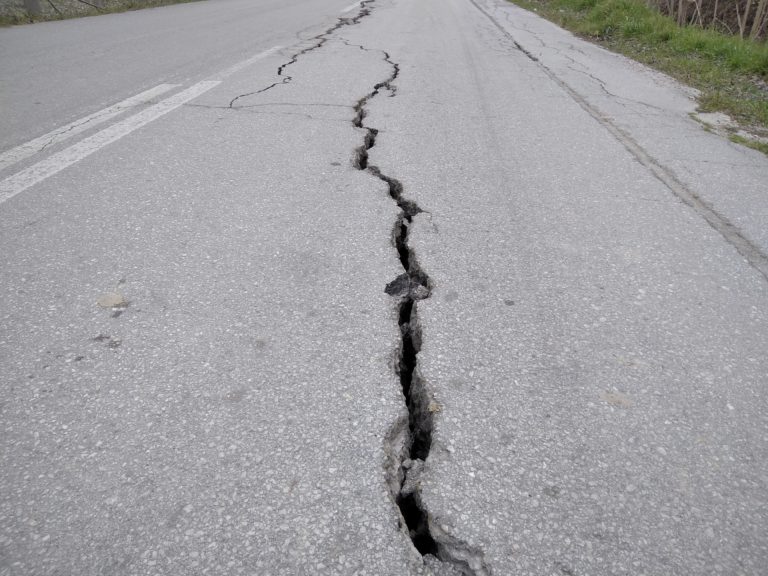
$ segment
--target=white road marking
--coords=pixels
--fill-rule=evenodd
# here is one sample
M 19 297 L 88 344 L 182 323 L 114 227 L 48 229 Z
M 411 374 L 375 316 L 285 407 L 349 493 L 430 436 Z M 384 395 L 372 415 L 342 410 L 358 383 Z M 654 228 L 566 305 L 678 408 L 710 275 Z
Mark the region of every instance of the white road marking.
M 149 102 L 153 98 L 180 86 L 176 84 L 161 84 L 129 98 L 49 132 L 43 135 L 4 152 L 0 156 L 0 171 L 43 150 L 49 146 L 61 142 L 108 120 L 135 106 Z
M 227 68 L 215 75 L 215 79 L 203 81 L 111 126 L 0 181 L 0 204 L 109 144 L 180 106 L 217 85 L 224 79 L 280 50 L 283 46 L 274 46 Z M 130 108 L 179 86 L 178 84 L 163 84 L 57 129 L 35 139 L 0 154 L 0 171 L 43 150 L 50 145 L 61 142 L 110 119 Z
M 88 137 L 38 162 L 19 172 L 0 181 L 0 204 L 15 196 L 30 187 L 44 180 L 110 144 L 168 113 L 216 86 L 221 82 L 213 80 L 199 82 L 189 88 L 155 104 Z
M 215 75 L 215 78 L 219 79 L 223 79 L 264 58 L 280 50 L 283 46 L 275 46 L 239 62 L 234 65 Z
M 360 5 L 360 0 L 358 0 L 358 1 L 345 8 L 342 11 L 341 9 L 341 13 L 346 13 L 356 8 Z

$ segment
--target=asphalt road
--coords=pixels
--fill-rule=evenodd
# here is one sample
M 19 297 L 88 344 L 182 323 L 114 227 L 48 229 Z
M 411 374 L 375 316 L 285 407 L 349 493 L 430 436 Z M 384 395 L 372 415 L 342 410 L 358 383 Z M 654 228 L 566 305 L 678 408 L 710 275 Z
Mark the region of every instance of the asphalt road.
M 537 575 L 761 575 L 768 564 L 768 240 L 768 160 L 701 129 L 688 88 L 590 45 L 500 0 L 375 0 L 362 3 L 212 0 L 147 11 L 0 30 L 0 387 L 0 574 Z
M 334 23 L 340 12 L 351 5 L 351 0 L 325 0 L 309 2 L 302 0 L 207 0 L 194 6 L 181 5 L 4 29 L 0 38 L 0 82 L 3 114 L 0 118 L 0 145 L 4 149 L 28 141 L 30 136 L 43 133 L 162 83 L 190 82 L 203 79 L 274 46 L 288 46 L 321 32 Z

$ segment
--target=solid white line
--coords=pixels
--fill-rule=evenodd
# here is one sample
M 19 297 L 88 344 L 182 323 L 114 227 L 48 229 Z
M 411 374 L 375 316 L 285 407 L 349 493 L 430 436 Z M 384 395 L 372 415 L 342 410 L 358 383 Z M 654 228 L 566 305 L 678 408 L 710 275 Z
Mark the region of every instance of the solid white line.
M 342 11 L 341 9 L 341 13 L 345 13 L 350 11 L 358 7 L 360 3 L 360 0 L 358 0 L 358 1 L 345 8 Z
M 176 84 L 161 84 L 157 86 L 61 127 L 0 154 L 0 171 L 43 150 L 49 146 L 63 141 L 104 122 L 135 106 L 146 103 L 153 98 L 179 86 Z
M 283 47 L 279 46 L 275 46 L 260 53 L 254 55 L 226 69 L 220 73 L 213 76 L 217 79 L 223 79 L 256 62 L 278 51 Z
M 104 129 L 61 151 L 52 155 L 5 179 L 0 182 L 0 204 L 30 187 L 42 181 L 110 144 L 179 107 L 217 85 L 221 81 L 202 81 L 193 86 Z

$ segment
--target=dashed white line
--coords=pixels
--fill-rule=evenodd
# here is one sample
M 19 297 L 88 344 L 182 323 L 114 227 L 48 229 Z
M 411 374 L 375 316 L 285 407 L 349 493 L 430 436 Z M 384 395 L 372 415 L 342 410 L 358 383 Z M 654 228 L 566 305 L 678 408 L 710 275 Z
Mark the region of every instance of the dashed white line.
M 179 86 L 175 84 L 161 84 L 101 110 L 60 127 L 41 136 L 6 151 L 0 154 L 0 171 L 41 151 L 47 147 L 63 141 L 104 122 L 135 106 L 147 103 L 154 98 Z
M 215 75 L 215 79 L 224 79 L 250 65 L 280 50 L 283 46 L 275 46 L 260 53 L 254 55 L 225 69 L 221 72 Z
M 181 106 L 219 84 L 218 79 L 200 82 L 151 106 L 92 135 L 75 144 L 40 161 L 19 172 L 0 181 L 0 204 L 6 201 L 32 186 L 44 180 L 110 144 Z

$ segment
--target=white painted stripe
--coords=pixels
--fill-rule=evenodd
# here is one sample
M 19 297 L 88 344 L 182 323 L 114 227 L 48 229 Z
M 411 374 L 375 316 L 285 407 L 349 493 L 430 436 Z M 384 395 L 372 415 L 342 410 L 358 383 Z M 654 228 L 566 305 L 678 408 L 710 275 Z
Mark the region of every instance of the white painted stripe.
M 0 171 L 43 150 L 52 145 L 66 140 L 78 134 L 104 122 L 122 113 L 127 109 L 149 102 L 153 98 L 179 86 L 176 84 L 161 84 L 157 86 L 61 127 L 0 154 Z
M 360 0 L 358 0 L 358 1 L 345 8 L 342 11 L 341 9 L 341 13 L 345 13 L 350 11 L 356 8 L 360 5 Z
M 44 180 L 136 130 L 168 113 L 207 91 L 220 83 L 220 81 L 202 81 L 195 85 L 106 128 L 87 138 L 68 147 L 5 179 L 0 182 L 0 204 L 30 187 Z
M 107 121 L 122 113 L 127 109 L 149 102 L 154 98 L 179 86 L 178 84 L 161 84 L 104 109 L 84 117 L 41 136 L 4 152 L 0 154 L 0 170 L 4 170 L 10 166 L 32 156 L 48 147 L 66 140 L 91 128 Z M 230 67 L 215 75 L 217 79 L 223 79 L 280 50 L 282 46 L 276 46 L 254 55 Z
M 274 47 L 252 56 L 234 65 L 215 75 L 215 78 L 220 79 L 224 79 L 252 64 L 280 50 L 283 46 L 274 46 Z

